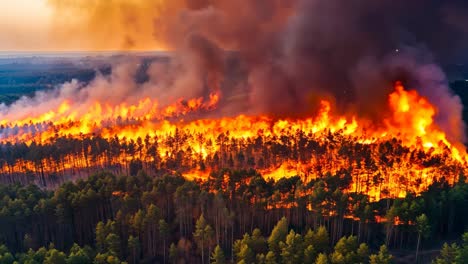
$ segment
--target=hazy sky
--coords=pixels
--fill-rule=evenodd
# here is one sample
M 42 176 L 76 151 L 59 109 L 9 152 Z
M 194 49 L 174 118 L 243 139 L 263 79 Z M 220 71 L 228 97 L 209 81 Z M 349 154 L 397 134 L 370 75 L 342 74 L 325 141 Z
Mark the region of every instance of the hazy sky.
M 158 0 L 36 0 L 0 0 L 0 51 L 79 51 L 102 50 L 160 50 L 162 46 L 154 39 L 154 16 L 159 5 L 164 6 L 169 2 Z
M 46 4 L 46 0 L 0 0 L 0 8 L 1 12 L 0 21 L 0 50 L 4 51 L 15 50 L 49 50 L 54 48 L 49 38 L 51 14 L 52 13 L 50 9 Z

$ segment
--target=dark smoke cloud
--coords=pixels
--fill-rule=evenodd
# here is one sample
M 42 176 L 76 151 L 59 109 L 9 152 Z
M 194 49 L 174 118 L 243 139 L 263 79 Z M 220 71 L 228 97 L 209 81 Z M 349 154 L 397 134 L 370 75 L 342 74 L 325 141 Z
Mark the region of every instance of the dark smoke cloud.
M 251 101 L 250 111 L 274 114 L 281 116 L 304 115 L 313 113 L 319 98 L 332 98 L 340 112 L 357 114 L 378 122 L 385 117 L 385 107 L 388 95 L 393 89 L 393 82 L 400 79 L 411 89 L 416 89 L 438 107 L 437 122 L 452 139 L 463 139 L 462 106 L 459 98 L 453 95 L 448 87 L 445 75 L 437 64 L 464 59 L 468 54 L 463 54 L 461 48 L 468 43 L 468 32 L 463 24 L 467 18 L 465 10 L 468 5 L 465 1 L 441 1 L 431 0 L 395 1 L 351 0 L 347 1 L 329 0 L 313 0 L 281 1 L 227 1 L 189 0 L 172 27 L 174 46 L 188 42 L 193 51 L 198 51 L 198 59 L 206 61 L 200 64 L 208 74 L 219 76 L 223 53 L 218 50 L 227 49 L 237 50 L 247 75 L 249 97 Z
M 91 38 L 96 37 L 99 44 L 111 27 L 112 40 L 134 48 L 147 46 L 147 32 L 151 31 L 155 42 L 163 42 L 177 52 L 168 66 L 154 65 L 148 70 L 149 82 L 143 85 L 123 85 L 137 89 L 138 94 L 126 89 L 116 94 L 134 97 L 151 94 L 166 101 L 179 96 L 189 97 L 221 89 L 224 96 L 219 112 L 235 114 L 244 113 L 265 113 L 289 117 L 294 116 L 313 115 L 320 99 L 325 98 L 332 101 L 340 113 L 355 114 L 372 120 L 377 124 L 385 118 L 388 94 L 392 92 L 394 82 L 401 79 L 409 89 L 416 89 L 438 107 L 437 122 L 453 140 L 463 140 L 462 105 L 459 98 L 453 95 L 448 87 L 445 75 L 438 64 L 459 62 L 468 59 L 468 53 L 462 53 L 468 42 L 468 31 L 466 25 L 468 18 L 468 2 L 463 0 L 346 0 L 247 0 L 243 1 L 221 0 L 197 0 L 149 1 L 125 0 L 104 1 L 84 0 L 78 3 L 70 0 L 48 0 L 58 10 L 57 15 L 77 13 L 83 21 L 83 27 Z M 128 99 L 124 96 L 118 96 L 120 101 Z M 228 57 L 236 62 L 233 66 Z

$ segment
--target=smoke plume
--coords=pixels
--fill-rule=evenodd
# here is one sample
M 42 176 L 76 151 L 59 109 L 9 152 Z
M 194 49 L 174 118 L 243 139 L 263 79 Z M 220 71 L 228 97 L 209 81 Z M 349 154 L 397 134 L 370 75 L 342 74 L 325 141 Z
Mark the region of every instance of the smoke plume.
M 99 100 L 131 101 L 143 95 L 157 97 L 165 101 L 175 98 L 205 95 L 209 91 L 220 90 L 222 95 L 236 96 L 234 90 L 244 92 L 248 102 L 228 104 L 230 99 L 225 97 L 225 109 L 234 113 L 260 113 L 281 116 L 295 116 L 312 115 L 321 98 L 332 100 L 338 112 L 354 114 L 378 122 L 385 118 L 386 102 L 395 80 L 402 80 L 409 89 L 415 89 L 437 106 L 436 121 L 452 140 L 464 140 L 464 126 L 461 115 L 462 105 L 459 98 L 450 92 L 445 75 L 438 64 L 466 59 L 467 54 L 461 54 L 461 48 L 468 44 L 468 33 L 465 26 L 467 4 L 460 0 L 439 1 L 435 0 L 393 1 L 352 0 L 348 1 L 323 0 L 258 0 L 236 1 L 227 0 L 123 1 L 91 1 L 49 0 L 57 15 L 57 23 L 73 26 L 68 32 L 57 26 L 57 38 L 73 41 L 82 37 L 99 48 L 132 49 L 165 48 L 174 51 L 169 64 L 152 66 L 148 71 L 149 81 L 142 85 L 135 83 L 132 77 L 136 70 L 127 63 L 120 67 L 109 77 L 100 76 L 86 88 L 71 88 L 79 85 L 73 82 L 46 97 L 55 98 L 71 93 L 84 102 Z M 231 70 L 227 57 L 235 58 L 239 80 L 233 81 L 227 72 Z M 19 101 L 9 109 L 2 109 L 4 113 L 13 113 L 14 106 L 23 108 L 32 102 Z M 51 105 L 40 100 L 41 93 L 33 101 L 41 107 Z M 74 21 L 63 21 L 65 17 L 73 17 Z

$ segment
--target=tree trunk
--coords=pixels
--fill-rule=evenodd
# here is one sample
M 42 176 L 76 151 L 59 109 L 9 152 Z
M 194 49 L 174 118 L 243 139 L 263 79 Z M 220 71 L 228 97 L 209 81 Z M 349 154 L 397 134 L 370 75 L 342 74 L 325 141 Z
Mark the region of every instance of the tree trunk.
M 164 237 L 163 242 L 163 263 L 166 263 L 166 240 Z
M 415 263 L 419 262 L 418 261 L 418 257 L 420 244 L 421 237 L 421 233 L 419 233 L 418 236 L 416 251 L 415 259 Z
M 204 240 L 202 237 L 201 244 L 201 250 L 202 264 L 204 264 Z M 202 235 L 204 235 L 203 233 Z

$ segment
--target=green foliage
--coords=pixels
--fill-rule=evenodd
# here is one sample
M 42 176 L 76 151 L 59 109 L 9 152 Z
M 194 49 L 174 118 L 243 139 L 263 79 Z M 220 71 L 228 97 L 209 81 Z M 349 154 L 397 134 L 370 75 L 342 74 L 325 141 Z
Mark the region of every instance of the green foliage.
M 439 256 L 434 260 L 433 264 L 449 264 L 456 263 L 456 260 L 459 249 L 458 244 L 454 243 L 450 245 L 446 243 L 444 243 Z
M 176 264 L 179 257 L 179 254 L 177 246 L 173 243 L 170 246 L 169 250 L 169 254 L 170 262 L 175 264 L 175 262 Z
M 286 242 L 285 243 L 281 241 L 280 243 L 282 263 L 294 264 L 298 264 L 303 263 L 304 259 L 304 245 L 302 236 L 300 234 L 296 234 L 292 229 L 287 236 L 286 238 Z
M 426 237 L 430 236 L 429 235 L 430 228 L 427 216 L 424 214 L 422 214 L 416 218 L 416 224 L 417 232 L 423 236 Z
M 370 259 L 370 264 L 388 264 L 392 263 L 392 261 L 393 257 L 389 254 L 387 247 L 384 245 L 382 245 L 379 250 L 378 254 L 372 254 L 369 259 Z
M 67 264 L 91 264 L 92 262 L 92 256 L 90 256 L 88 252 L 75 243 L 70 250 L 70 253 L 67 259 Z
M 313 246 L 314 243 L 322 247 L 324 252 L 331 251 L 329 247 L 326 247 L 329 238 L 325 228 L 321 227 L 315 232 L 309 229 L 304 236 L 291 229 L 284 240 L 279 242 L 279 246 L 280 252 L 279 256 L 271 250 L 265 253 L 260 246 L 257 250 L 252 247 L 253 241 L 258 240 L 263 241 L 261 236 L 259 230 L 254 230 L 253 235 L 245 234 L 241 240 L 236 240 L 233 246 L 233 250 L 235 254 L 237 263 L 252 263 L 256 262 L 261 264 L 268 263 L 281 263 L 294 264 L 299 263 L 312 264 L 317 262 L 322 263 L 350 264 L 361 263 L 365 264 L 369 262 L 369 249 L 368 245 L 364 243 L 358 244 L 357 237 L 353 236 L 345 237 L 341 238 L 334 246 L 334 250 L 329 257 L 324 253 L 318 253 Z M 278 223 L 275 227 L 288 228 L 282 223 Z M 388 257 L 387 252 L 382 251 L 382 257 Z
M 460 247 L 458 248 L 457 253 L 455 260 L 457 264 L 467 263 L 466 262 L 467 259 L 468 261 L 468 232 L 467 232 L 463 234 L 462 239 L 462 243 Z
M 265 258 L 266 258 L 265 254 L 260 253 L 256 255 L 256 263 L 260 264 L 264 264 L 265 262 Z
M 369 254 L 369 248 L 367 244 L 363 243 L 362 242 L 359 246 L 359 247 L 357 250 L 357 254 L 356 263 L 366 263 L 368 262 Z
M 119 236 L 113 233 L 111 233 L 106 237 L 105 241 L 107 250 L 111 252 L 113 254 L 119 256 L 120 254 L 120 240 Z
M 130 236 L 127 243 L 128 245 L 128 249 L 129 253 L 131 256 L 132 263 L 136 263 L 139 258 L 140 254 L 140 251 L 141 247 L 139 238 L 131 235 Z
M 0 245 L 0 264 L 10 264 L 14 263 L 15 259 L 12 254 L 5 245 Z
M 278 263 L 276 261 L 276 257 L 274 252 L 273 251 L 269 251 L 266 256 L 265 259 L 265 264 L 274 264 Z
M 317 253 L 315 249 L 312 245 L 309 245 L 304 251 L 304 259 L 303 263 L 308 264 L 312 264 L 314 263 L 317 256 Z
M 238 263 L 243 262 L 248 264 L 256 262 L 255 261 L 255 255 L 252 249 L 246 244 L 242 244 L 239 252 L 237 256 Z
M 323 253 L 320 253 L 317 258 L 315 262 L 315 264 L 327 264 L 329 263 L 327 255 Z
M 225 256 L 223 251 L 219 245 L 217 245 L 214 250 L 211 256 L 211 264 L 225 264 L 226 262 Z
M 347 262 L 344 255 L 341 253 L 336 251 L 332 253 L 330 259 L 332 264 L 343 264 L 347 263 Z
M 248 241 L 245 242 L 248 243 L 250 248 L 252 248 L 253 251 L 259 253 L 264 253 L 266 254 L 268 250 L 268 245 L 266 240 L 265 237 L 262 236 L 260 229 L 257 228 L 253 230 L 252 235 Z
M 206 221 L 202 213 L 196 223 L 195 230 L 195 231 L 193 235 L 196 242 L 201 253 L 202 258 L 202 262 L 204 262 L 204 255 L 206 248 L 210 247 L 211 242 L 212 244 L 213 234 L 214 236 L 213 230 L 209 224 Z
M 99 253 L 95 258 L 93 264 L 126 264 L 126 262 L 122 261 L 116 256 L 112 254 L 109 252 L 107 253 L 103 253 L 105 254 Z
M 468 185 L 461 180 L 452 188 L 439 182 L 420 196 L 409 194 L 405 197 L 372 202 L 364 194 L 346 194 L 340 187 L 348 172 L 330 174 L 306 184 L 297 179 L 285 179 L 278 182 L 266 181 L 255 171 L 239 171 L 225 170 L 206 182 L 190 182 L 177 175 L 151 177 L 143 172 L 131 177 L 117 177 L 108 173 L 91 176 L 87 179 L 64 184 L 51 193 L 33 186 L 0 186 L 0 237 L 8 247 L 0 247 L 0 263 L 18 262 L 31 264 L 66 260 L 66 264 L 85 263 L 116 263 L 126 260 L 130 263 L 150 262 L 154 259 L 186 263 L 203 258 L 205 263 L 212 260 L 216 244 L 224 250 L 226 260 L 233 258 L 236 262 L 253 263 L 314 263 L 318 260 L 333 263 L 386 263 L 391 259 L 388 252 L 379 252 L 369 257 L 370 252 L 376 249 L 360 242 L 369 242 L 372 246 L 387 231 L 383 223 L 375 221 L 374 216 L 400 220 L 397 226 L 387 222 L 391 237 L 388 241 L 388 247 L 415 247 L 416 236 L 432 233 L 436 237 L 444 237 L 438 230 L 451 230 L 455 233 L 463 225 L 464 205 L 468 205 Z M 456 246 L 444 246 L 436 263 L 459 261 L 468 257 L 468 241 Z M 283 213 L 292 217 L 284 217 L 275 224 L 273 220 Z M 227 162 L 229 155 L 218 154 L 218 159 Z M 347 226 L 351 219 L 344 219 L 349 215 L 354 217 L 353 226 Z M 330 230 L 325 229 L 324 224 L 330 225 Z M 46 247 L 52 241 L 56 246 Z M 352 231 L 357 236 L 348 236 Z M 243 155 L 252 155 L 247 151 Z M 295 230 L 288 229 L 289 225 Z
M 62 252 L 59 251 L 55 249 L 51 249 L 47 254 L 47 255 L 44 261 L 44 264 L 66 264 L 66 255 Z
M 276 256 L 278 256 L 280 251 L 280 245 L 279 247 L 280 242 L 285 241 L 286 237 L 288 233 L 288 225 L 287 220 L 284 216 L 278 222 L 271 232 L 270 237 L 269 235 L 268 242 L 269 250 L 273 252 Z
M 160 219 L 159 222 L 159 231 L 162 237 L 163 236 L 165 238 L 169 235 L 169 231 L 170 231 L 168 223 L 163 219 Z
M 358 263 L 359 258 L 357 252 L 358 248 L 358 244 L 357 237 L 353 236 L 348 236 L 350 237 L 344 237 L 340 239 L 337 243 L 334 248 L 334 251 L 331 256 L 331 263 L 341 264 L 350 263 L 348 264 L 354 263 Z
M 96 247 L 98 252 L 103 252 L 105 248 L 106 242 L 106 232 L 104 223 L 101 221 L 97 223 L 95 234 L 96 232 Z
M 3 254 L 9 253 L 9 251 L 7 247 L 5 245 L 1 244 L 0 247 L 0 255 L 5 255 Z
M 47 249 L 44 247 L 40 247 L 35 253 L 31 250 L 32 251 L 28 251 L 28 254 L 33 253 L 33 258 L 36 262 L 37 261 L 41 263 L 44 262 L 45 259 L 47 254 Z
M 312 231 L 310 228 L 307 232 L 304 239 L 306 245 L 311 245 L 315 248 L 317 252 L 326 252 L 326 251 L 329 247 L 329 236 L 327 231 L 325 227 L 324 226 L 320 226 L 316 231 Z

